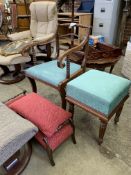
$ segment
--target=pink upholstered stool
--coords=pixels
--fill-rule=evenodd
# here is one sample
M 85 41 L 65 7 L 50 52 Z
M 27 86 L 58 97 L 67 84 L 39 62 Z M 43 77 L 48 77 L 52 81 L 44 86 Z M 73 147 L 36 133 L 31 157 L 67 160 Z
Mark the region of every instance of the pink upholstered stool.
M 42 97 L 35 93 L 29 93 L 31 94 L 23 95 L 12 100 L 7 104 L 10 108 L 23 117 L 27 119 L 36 125 L 39 129 L 39 131 L 35 137 L 40 144 L 45 148 L 48 154 L 51 165 L 54 166 L 55 164 L 53 158 L 52 152 L 62 143 L 71 136 L 72 136 L 73 143 L 76 143 L 75 138 L 75 128 L 71 117 L 72 117 L 71 113 L 68 112 L 57 106 L 48 100 Z

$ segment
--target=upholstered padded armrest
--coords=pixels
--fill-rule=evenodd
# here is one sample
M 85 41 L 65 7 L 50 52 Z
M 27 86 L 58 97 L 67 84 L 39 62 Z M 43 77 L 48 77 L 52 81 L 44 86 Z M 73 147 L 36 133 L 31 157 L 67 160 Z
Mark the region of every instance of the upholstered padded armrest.
M 21 39 L 31 38 L 31 34 L 30 30 L 25 31 L 16 33 L 15 33 L 8 35 L 9 40 L 14 41 L 23 40 Z
M 53 42 L 51 41 L 55 38 L 55 34 L 53 33 L 49 33 L 51 34 L 40 35 L 42 36 L 37 36 L 37 37 L 33 39 L 33 42 L 40 42 L 41 45 L 42 44 L 47 44 L 49 42 Z M 38 44 L 39 44 L 39 43 L 38 43 Z
M 38 130 L 36 126 L 35 126 L 30 122 L 28 120 L 24 119 L 3 104 L 4 105 L 0 105 L 0 165 L 1 165 L 7 160 L 16 152 L 26 143 L 36 134 Z

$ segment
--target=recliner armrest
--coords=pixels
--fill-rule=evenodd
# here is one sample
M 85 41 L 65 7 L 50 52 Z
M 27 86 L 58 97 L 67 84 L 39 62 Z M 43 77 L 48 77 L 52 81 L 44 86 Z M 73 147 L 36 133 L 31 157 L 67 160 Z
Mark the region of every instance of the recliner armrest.
M 9 40 L 14 41 L 21 40 L 26 38 L 30 38 L 31 36 L 31 34 L 30 30 L 26 30 L 28 31 L 19 32 L 8 35 Z
M 55 34 L 53 33 L 49 34 L 47 34 L 43 36 L 37 37 L 32 40 L 35 42 L 37 42 L 41 44 L 46 44 L 51 43 L 54 38 L 55 40 Z

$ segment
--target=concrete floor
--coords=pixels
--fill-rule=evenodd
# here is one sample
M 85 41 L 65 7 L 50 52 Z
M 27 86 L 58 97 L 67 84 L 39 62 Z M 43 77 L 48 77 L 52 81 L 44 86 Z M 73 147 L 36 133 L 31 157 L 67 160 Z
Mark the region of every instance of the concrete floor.
M 131 113 L 131 96 L 125 104 L 119 123 L 116 127 L 113 123 L 113 120 L 111 120 L 108 126 L 102 146 L 98 146 L 96 141 L 98 137 L 99 121 L 94 117 L 79 108 L 75 107 L 75 115 L 76 137 L 77 143 L 75 146 L 70 139 L 68 140 L 57 149 L 54 153 L 54 159 L 56 164 L 55 168 L 50 166 L 46 153 L 40 145 L 33 140 L 32 142 L 33 146 L 33 153 L 30 162 L 25 170 L 22 175 L 80 175 L 131 175 Z M 25 88 L 29 93 L 31 91 L 31 87 L 27 79 L 26 79 L 21 82 L 14 85 L 0 85 L 0 100 L 5 101 L 10 98 L 18 94 Z M 60 106 L 60 98 L 58 92 L 53 89 L 46 86 L 44 84 L 38 83 L 38 93 L 48 98 Z M 116 66 L 113 72 L 115 74 L 120 75 L 121 67 L 121 60 Z

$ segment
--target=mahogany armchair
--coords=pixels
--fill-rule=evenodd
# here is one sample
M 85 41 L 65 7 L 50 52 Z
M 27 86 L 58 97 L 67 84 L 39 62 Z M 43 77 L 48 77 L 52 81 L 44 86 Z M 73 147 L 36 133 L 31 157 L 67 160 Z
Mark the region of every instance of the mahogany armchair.
M 65 101 L 66 90 L 65 92 L 66 85 L 69 81 L 77 77 L 83 73 L 85 72 L 86 66 L 86 62 L 88 51 L 88 42 L 90 30 L 90 27 L 88 27 L 80 25 L 74 25 L 77 27 L 81 28 L 85 28 L 87 31 L 87 35 L 85 36 L 83 36 L 83 40 L 79 42 L 79 44 L 67 50 L 56 59 L 58 60 L 55 60 L 45 63 L 40 64 L 32 67 L 25 70 L 25 74 L 27 78 L 28 77 L 31 83 L 33 91 L 36 92 L 37 92 L 37 88 L 35 80 L 37 80 L 50 86 L 54 88 L 59 91 L 61 97 L 62 105 L 62 106 L 65 110 L 66 106 L 66 99 Z M 75 63 L 74 64 L 72 58 L 70 58 L 70 55 L 77 51 L 82 51 L 80 50 L 84 50 L 84 56 L 81 65 L 79 65 Z M 74 37 L 76 37 L 76 36 L 73 32 L 71 35 L 70 33 L 71 39 L 71 46 L 74 42 Z

